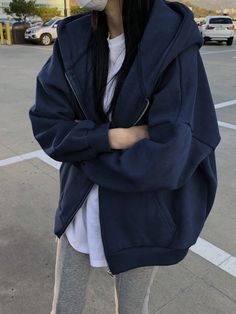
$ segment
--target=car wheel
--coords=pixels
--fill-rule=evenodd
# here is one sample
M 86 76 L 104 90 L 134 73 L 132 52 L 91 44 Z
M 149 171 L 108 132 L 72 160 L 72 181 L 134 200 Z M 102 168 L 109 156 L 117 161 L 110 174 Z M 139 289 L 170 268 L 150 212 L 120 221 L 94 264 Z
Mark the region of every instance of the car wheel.
M 40 37 L 40 41 L 41 45 L 47 46 L 51 44 L 52 40 L 52 38 L 50 34 L 42 34 Z
M 226 43 L 227 43 L 228 46 L 231 46 L 233 42 L 233 37 L 232 37 L 228 39 Z

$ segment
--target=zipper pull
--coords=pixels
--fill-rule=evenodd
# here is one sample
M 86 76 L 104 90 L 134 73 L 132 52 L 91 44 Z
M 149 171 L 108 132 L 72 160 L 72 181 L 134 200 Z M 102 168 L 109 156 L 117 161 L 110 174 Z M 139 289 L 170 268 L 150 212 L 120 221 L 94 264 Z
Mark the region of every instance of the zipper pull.
M 107 273 L 112 277 L 114 277 L 114 273 L 113 275 L 109 267 L 108 268 Z

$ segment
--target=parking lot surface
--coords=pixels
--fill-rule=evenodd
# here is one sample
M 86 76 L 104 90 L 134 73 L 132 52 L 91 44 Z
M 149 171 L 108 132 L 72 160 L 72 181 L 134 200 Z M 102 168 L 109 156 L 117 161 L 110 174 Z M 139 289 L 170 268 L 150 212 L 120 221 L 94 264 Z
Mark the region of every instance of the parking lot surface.
M 28 116 L 28 111 L 35 98 L 36 75 L 52 52 L 52 46 L 46 47 L 34 45 L 15 45 L 11 46 L 0 46 L 0 78 L 1 82 L 0 95 L 0 227 L 0 313 L 8 314 L 29 313 L 45 314 L 50 312 L 53 293 L 55 259 L 56 255 L 56 244 L 53 232 L 54 216 L 59 194 L 59 163 L 46 156 L 32 135 L 31 125 Z M 186 258 L 177 265 L 161 267 L 154 281 L 150 299 L 150 314 L 236 314 L 236 217 L 235 213 L 236 157 L 236 39 L 231 47 L 224 44 L 209 43 L 200 50 L 207 73 L 215 105 L 222 140 L 216 150 L 218 177 L 218 188 L 214 205 L 198 241 L 190 250 Z M 89 290 L 89 300 L 84 314 L 111 314 L 115 313 L 112 276 L 99 278 L 93 269 Z

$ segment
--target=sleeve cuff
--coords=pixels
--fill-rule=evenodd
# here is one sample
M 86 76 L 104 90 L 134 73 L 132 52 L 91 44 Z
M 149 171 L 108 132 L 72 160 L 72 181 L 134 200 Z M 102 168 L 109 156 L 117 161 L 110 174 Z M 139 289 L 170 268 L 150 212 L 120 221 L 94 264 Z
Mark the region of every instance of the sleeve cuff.
M 101 124 L 96 127 L 96 129 L 88 131 L 87 136 L 88 143 L 91 148 L 92 149 L 98 153 L 103 152 L 112 152 L 113 150 L 110 145 L 109 140 L 108 133 L 110 126 L 110 121 L 107 122 L 102 124 Z

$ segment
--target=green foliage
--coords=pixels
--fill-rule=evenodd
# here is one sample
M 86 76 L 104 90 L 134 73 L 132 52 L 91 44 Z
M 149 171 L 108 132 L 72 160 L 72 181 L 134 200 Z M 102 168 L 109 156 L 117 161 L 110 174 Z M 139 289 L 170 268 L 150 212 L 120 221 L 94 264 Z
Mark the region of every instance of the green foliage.
M 27 17 L 35 15 L 35 11 L 36 7 L 35 4 L 36 0 L 28 0 L 30 1 L 22 0 L 12 0 L 9 4 L 9 8 L 3 8 L 4 13 L 5 13 L 8 15 L 15 15 L 25 20 L 26 18 Z
M 86 12 L 86 10 L 77 5 L 73 6 L 71 6 L 71 15 L 79 14 L 82 13 Z
M 36 15 L 40 17 L 41 18 L 43 22 L 47 21 L 54 17 L 58 17 L 61 16 L 61 11 L 56 7 L 41 6 L 36 8 Z

